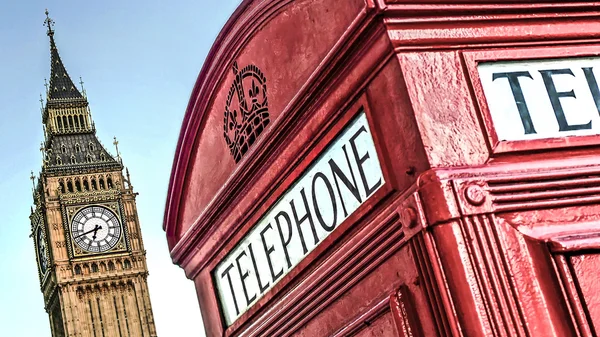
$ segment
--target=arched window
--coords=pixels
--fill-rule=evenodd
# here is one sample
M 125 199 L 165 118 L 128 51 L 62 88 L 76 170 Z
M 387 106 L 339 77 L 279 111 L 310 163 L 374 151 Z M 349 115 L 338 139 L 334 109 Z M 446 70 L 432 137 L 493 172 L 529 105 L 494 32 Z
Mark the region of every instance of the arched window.
M 124 262 L 124 269 L 126 269 L 126 270 L 131 268 L 131 262 L 127 259 L 125 259 Z
M 61 165 L 62 165 L 62 161 L 61 157 L 57 155 L 56 160 L 56 164 Z
M 62 119 L 59 117 L 56 118 L 58 128 L 61 129 L 62 129 Z
M 90 151 L 94 151 L 94 146 L 92 142 L 89 142 L 88 147 L 88 148 Z
M 74 269 L 75 270 L 75 274 L 77 275 L 81 275 L 82 273 L 81 267 L 78 265 L 76 265 Z
M 76 142 L 75 146 L 75 150 L 77 153 L 81 152 L 81 147 L 78 142 L 77 144 Z
M 62 118 L 63 122 L 62 124 L 64 129 L 65 128 L 66 129 L 68 125 L 67 118 L 68 117 L 64 116 Z
M 77 115 L 75 116 L 74 117 L 74 126 L 77 128 L 79 128 L 80 124 L 79 126 L 79 120 Z
M 73 128 L 74 124 L 73 122 L 73 118 L 72 116 L 68 116 L 68 120 L 69 128 Z
M 80 125 L 81 127 L 85 127 L 83 126 L 85 125 L 83 115 L 79 115 Z
M 108 264 L 108 269 L 109 271 L 113 271 L 115 270 L 115 266 L 113 262 L 111 260 Z
M 66 147 L 63 143 L 61 146 L 61 151 L 62 153 L 66 153 L 67 151 Z
M 95 262 L 94 264 L 93 262 L 91 270 L 95 273 L 99 271 L 98 266 Z
M 59 183 L 60 192 L 62 193 L 66 192 L 64 183 L 65 182 L 61 181 Z
M 100 159 L 101 161 L 105 161 L 106 159 L 105 154 L 103 153 L 100 154 Z
M 101 176 L 99 179 L 99 183 L 100 189 L 103 189 L 101 190 L 105 189 L 104 179 Z
M 73 155 L 71 155 L 70 160 L 71 164 L 76 164 L 76 157 Z
M 113 185 L 111 177 L 107 177 L 107 186 L 109 189 L 114 187 L 113 186 Z
M 105 272 L 107 269 L 106 264 L 103 262 L 101 262 L 100 265 L 100 270 L 101 272 Z
M 78 178 L 75 182 L 75 187 L 78 192 L 81 192 L 82 191 L 81 187 L 81 183 Z
M 86 157 L 86 161 L 87 163 L 91 163 L 93 160 L 93 158 L 91 154 L 88 154 Z
M 68 192 L 71 192 L 72 194 L 73 190 L 73 185 L 72 181 L 68 181 L 67 184 Z
M 97 190 L 98 189 L 97 186 L 96 181 L 93 177 L 91 181 L 92 188 L 93 190 Z
M 85 191 L 89 191 L 89 184 L 87 179 L 84 179 L 83 182 L 83 186 Z

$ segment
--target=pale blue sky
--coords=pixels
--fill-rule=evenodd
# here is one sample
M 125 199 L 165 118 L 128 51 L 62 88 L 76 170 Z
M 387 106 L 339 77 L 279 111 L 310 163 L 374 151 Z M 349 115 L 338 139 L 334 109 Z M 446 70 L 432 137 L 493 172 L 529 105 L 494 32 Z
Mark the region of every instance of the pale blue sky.
M 77 82 L 82 75 L 100 140 L 114 153 L 112 138 L 117 136 L 124 163 L 129 169 L 135 190 L 140 193 L 137 202 L 148 259 L 150 292 L 159 337 L 202 336 L 200 315 L 193 283 L 185 278 L 182 270 L 171 263 L 162 224 L 166 191 L 176 143 L 189 95 L 206 56 L 216 36 L 240 0 L 198 1 L 163 1 L 155 0 L 119 1 L 115 0 L 93 1 L 56 0 L 48 1 L 0 1 L 0 212 L 4 219 L 0 225 L 0 337 L 50 337 L 49 321 L 43 307 L 32 240 L 28 237 L 30 229 L 28 217 L 32 201 L 30 171 L 39 171 L 41 163 L 39 144 L 43 137 L 40 110 L 39 94 L 44 91 L 43 80 L 49 76 L 50 59 L 48 38 L 46 34 L 44 9 L 48 8 L 55 23 L 55 39 L 62 59 L 72 79 Z

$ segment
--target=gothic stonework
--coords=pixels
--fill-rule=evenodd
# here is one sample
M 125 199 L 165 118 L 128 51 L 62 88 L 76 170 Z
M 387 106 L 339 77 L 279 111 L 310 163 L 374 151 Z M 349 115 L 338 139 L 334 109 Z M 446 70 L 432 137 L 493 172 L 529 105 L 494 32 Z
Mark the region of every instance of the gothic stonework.
M 31 211 L 31 233 L 34 243 L 41 287 L 53 337 L 155 337 L 156 332 L 147 285 L 148 272 L 135 198 L 128 171 L 127 178 L 123 175 L 123 167 L 117 148 L 117 157 L 112 156 L 97 139 L 85 92 L 77 89 L 67 73 L 58 53 L 54 39 L 53 21 L 47 16 L 45 23 L 50 40 L 51 62 L 51 76 L 47 89 L 45 105 L 42 110 L 45 138 L 41 148 L 44 158 L 41 172 L 37 180 L 32 176 L 34 183 L 34 206 Z

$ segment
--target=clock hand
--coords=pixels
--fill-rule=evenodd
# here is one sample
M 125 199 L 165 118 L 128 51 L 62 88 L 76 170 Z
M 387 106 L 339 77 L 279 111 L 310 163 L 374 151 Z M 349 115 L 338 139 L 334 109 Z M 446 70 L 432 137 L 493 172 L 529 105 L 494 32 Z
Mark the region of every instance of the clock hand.
M 94 232 L 93 236 L 92 241 L 95 241 L 97 232 L 100 229 L 102 229 L 102 226 L 97 226 L 94 231 Z
M 90 233 L 98 230 L 99 229 L 98 227 L 100 226 L 96 225 L 95 224 L 95 228 L 79 235 L 78 235 L 73 238 L 77 238 L 79 237 Z

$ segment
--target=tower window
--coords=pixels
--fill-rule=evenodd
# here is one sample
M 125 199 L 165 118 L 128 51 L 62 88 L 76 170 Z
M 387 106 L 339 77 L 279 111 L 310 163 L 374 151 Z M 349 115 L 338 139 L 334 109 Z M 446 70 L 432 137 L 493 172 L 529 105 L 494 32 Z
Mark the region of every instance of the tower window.
M 124 262 L 124 269 L 131 269 L 131 262 L 127 259 L 125 259 Z
M 76 180 L 75 182 L 75 186 L 77 191 L 80 192 L 82 191 L 81 186 L 81 184 L 79 180 Z
M 93 263 L 91 267 L 92 272 L 95 273 L 99 271 L 98 266 L 96 263 Z
M 94 151 L 94 146 L 92 142 L 89 142 L 88 147 L 89 151 Z
M 66 147 L 63 143 L 61 146 L 61 151 L 62 153 L 66 153 L 67 151 Z
M 115 266 L 113 262 L 111 260 L 108 264 L 108 269 L 109 271 L 113 271 L 115 270 Z
M 81 147 L 78 142 L 77 144 L 76 142 L 75 146 L 75 150 L 77 153 L 81 152 Z
M 100 154 L 100 159 L 101 161 L 105 161 L 106 159 L 105 154 L 103 153 Z
M 98 189 L 97 186 L 96 181 L 93 177 L 91 181 L 92 188 L 93 190 L 97 190 Z
M 87 179 L 84 179 L 83 182 L 83 186 L 85 191 L 89 191 L 89 184 Z
M 71 155 L 70 161 L 71 159 L 71 164 L 76 164 L 76 157 L 73 155 Z
M 60 192 L 63 193 L 65 192 L 65 186 L 63 181 L 60 181 L 59 184 Z
M 73 191 L 73 185 L 72 181 L 68 181 L 67 184 L 68 192 L 72 193 Z
M 104 179 L 101 176 L 99 179 L 99 183 L 100 189 L 103 189 L 101 190 L 105 189 Z
M 62 163 L 62 161 L 61 157 L 57 155 L 56 160 L 56 164 L 61 165 Z
M 76 275 L 81 275 L 82 273 L 81 267 L 78 265 L 76 265 L 74 269 Z
M 84 121 L 83 115 L 79 115 L 80 125 L 82 128 L 83 128 L 85 124 Z
M 91 163 L 93 160 L 93 156 L 90 154 L 89 153 L 86 157 L 86 161 L 87 163 Z
M 111 177 L 107 177 L 107 186 L 109 189 L 114 187 L 113 186 L 113 185 Z

